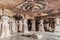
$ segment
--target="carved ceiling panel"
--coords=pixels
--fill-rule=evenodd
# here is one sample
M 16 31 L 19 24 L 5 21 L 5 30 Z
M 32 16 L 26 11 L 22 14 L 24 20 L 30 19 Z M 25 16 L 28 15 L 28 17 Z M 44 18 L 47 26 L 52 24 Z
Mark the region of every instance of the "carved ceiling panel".
M 59 9 L 60 10 L 59 8 L 60 8 L 60 0 L 0 0 L 0 8 L 4 7 L 5 8 L 13 11 L 13 12 L 15 11 L 15 12 L 23 14 L 25 13 L 31 16 L 30 14 L 32 14 L 33 13 L 33 15 L 32 16 L 35 15 L 36 12 L 36 15 L 42 16 L 41 15 L 48 15 L 48 14 L 45 14 L 51 12 L 51 10 L 56 10 L 57 9 L 57 10 Z M 54 13 L 56 13 L 56 11 L 53 11 Z M 42 12 L 45 12 L 42 14 Z M 29 13 L 31 13 L 29 14 Z M 58 13 L 58 12 L 57 12 Z M 38 14 L 39 13 L 39 14 Z
M 29 0 L 25 2 L 20 5 L 19 5 L 15 8 L 20 9 L 21 9 L 28 12 L 36 12 L 47 11 L 45 10 L 49 11 L 52 10 L 52 6 L 51 8 L 49 4 L 47 3 L 49 2 L 45 2 L 44 0 L 43 1 L 41 0 L 41 1 Z

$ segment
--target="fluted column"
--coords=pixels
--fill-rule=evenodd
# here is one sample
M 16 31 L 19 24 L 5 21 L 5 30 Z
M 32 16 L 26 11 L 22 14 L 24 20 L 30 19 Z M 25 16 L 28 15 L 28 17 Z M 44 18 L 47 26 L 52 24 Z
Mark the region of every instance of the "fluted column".
M 32 31 L 33 31 L 37 30 L 35 28 L 35 20 L 32 20 Z
M 58 16 L 55 20 L 55 32 L 60 32 L 60 20 Z
M 43 19 L 40 20 L 39 31 L 43 31 L 44 33 L 44 30 Z
M 7 37 L 11 35 L 10 33 L 9 26 L 9 17 L 7 16 L 3 16 L 1 17 L 2 21 L 2 32 L 1 37 Z

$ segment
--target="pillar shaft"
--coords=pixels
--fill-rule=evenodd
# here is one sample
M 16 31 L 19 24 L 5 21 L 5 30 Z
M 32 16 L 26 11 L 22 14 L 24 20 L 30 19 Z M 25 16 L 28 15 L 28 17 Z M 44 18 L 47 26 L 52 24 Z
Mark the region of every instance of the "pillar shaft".
M 55 31 L 60 32 L 60 20 L 58 16 L 55 20 Z
M 32 31 L 35 31 L 35 20 L 32 20 Z
M 28 32 L 28 28 L 27 19 L 24 19 L 23 23 L 24 21 L 24 33 L 27 34 Z
M 17 22 L 14 21 L 16 20 L 13 20 L 12 25 L 12 29 L 13 33 L 17 33 L 18 29 Z
M 43 31 L 44 33 L 44 29 L 43 20 L 42 18 L 40 21 L 39 31 Z
M 9 17 L 7 16 L 3 16 L 1 17 L 2 21 L 2 32 L 1 37 L 6 37 L 10 36 L 9 24 Z
M 21 19 L 19 22 L 19 31 L 22 32 L 23 30 L 22 31 L 23 23 Z

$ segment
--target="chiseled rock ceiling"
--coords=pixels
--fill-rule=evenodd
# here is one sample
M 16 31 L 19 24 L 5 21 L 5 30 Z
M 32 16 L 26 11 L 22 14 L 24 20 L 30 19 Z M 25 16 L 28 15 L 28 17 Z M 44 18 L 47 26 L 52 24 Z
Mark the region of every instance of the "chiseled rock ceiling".
M 8 8 L 12 8 L 18 4 L 20 4 L 24 2 L 26 0 L 0 0 L 0 7 Z
M 20 13 L 27 13 L 28 14 L 28 13 L 34 13 L 34 15 L 43 15 L 43 13 L 46 15 L 48 15 L 44 13 L 48 13 L 48 12 L 51 12 L 52 10 L 55 10 L 54 12 L 56 12 L 56 10 L 59 10 L 60 7 L 60 4 L 59 4 L 60 3 L 60 0 L 47 0 L 48 1 L 48 3 L 45 0 L 0 0 L 0 8 L 3 8 L 3 7 L 7 9 L 9 9 L 13 11 L 18 12 L 19 13 L 20 12 Z M 30 17 L 32 14 L 30 14 Z M 40 14 L 41 12 L 42 14 Z M 38 13 L 38 14 L 35 14 Z M 42 13 L 42 12 L 44 12 Z

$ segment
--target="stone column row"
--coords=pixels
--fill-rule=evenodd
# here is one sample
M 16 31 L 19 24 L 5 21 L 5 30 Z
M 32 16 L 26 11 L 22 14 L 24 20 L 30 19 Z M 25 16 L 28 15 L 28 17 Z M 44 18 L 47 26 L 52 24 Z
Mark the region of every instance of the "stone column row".
M 27 27 L 28 23 L 27 25 L 27 20 L 27 19 L 23 21 L 23 23 L 21 19 L 19 23 L 20 25 L 20 26 L 19 30 L 22 31 L 23 27 L 22 29 L 24 23 L 24 32 L 27 31 L 28 31 L 28 25 Z M 60 28 L 59 30 L 60 26 L 60 19 L 57 17 L 55 20 L 55 31 L 60 31 Z M 39 31 L 43 31 L 44 33 L 44 30 L 43 19 L 40 20 Z M 35 29 L 35 20 L 32 20 L 32 31 L 35 31 L 36 27 Z M 48 28 L 48 23 L 47 26 Z M 13 22 L 13 24 L 14 24 L 14 23 Z M 16 29 L 15 28 L 15 30 L 16 30 Z
M 43 20 L 44 19 L 40 20 L 39 31 L 43 31 L 44 33 L 44 29 Z M 32 31 L 35 31 L 36 30 L 35 25 L 35 20 L 33 20 L 32 23 Z
M 24 33 L 28 32 L 28 28 L 27 19 L 23 19 L 25 20 L 19 20 L 19 24 L 18 22 L 18 21 L 15 20 L 15 22 L 13 19 L 12 24 L 12 29 L 13 33 L 18 33 L 18 29 L 20 32 L 24 32 Z M 18 26 L 19 25 L 19 28 Z
M 17 26 L 18 25 L 14 19 L 12 19 L 11 23 L 9 28 L 9 17 L 5 16 L 2 17 L 2 23 L 3 25 L 2 25 L 2 34 L 1 37 L 4 37 L 4 36 L 10 36 L 11 35 L 11 31 L 12 33 L 17 33 L 17 30 L 18 30 L 18 26 Z M 28 24 L 27 24 L 27 19 L 24 19 L 23 21 L 21 20 L 19 21 L 19 29 L 20 31 L 23 31 L 22 29 L 23 29 L 24 26 L 24 32 L 26 34 L 26 33 L 29 33 L 29 31 L 28 31 Z M 40 31 L 42 30 L 42 31 L 44 31 L 43 20 L 40 20 L 40 25 L 39 25 L 40 26 L 39 29 Z M 35 20 L 32 21 L 32 31 L 35 31 Z M 10 28 L 10 29 L 9 29 Z

